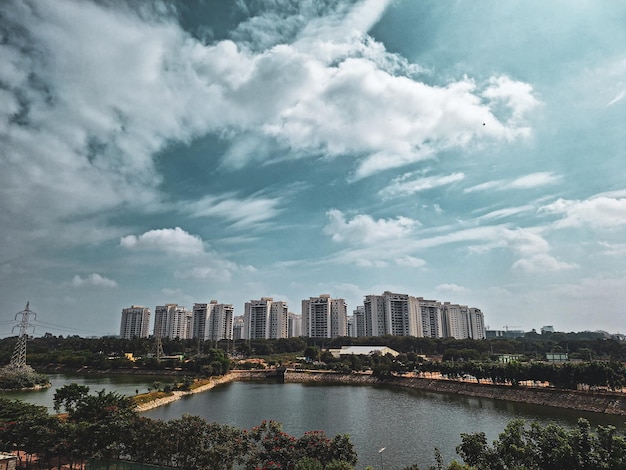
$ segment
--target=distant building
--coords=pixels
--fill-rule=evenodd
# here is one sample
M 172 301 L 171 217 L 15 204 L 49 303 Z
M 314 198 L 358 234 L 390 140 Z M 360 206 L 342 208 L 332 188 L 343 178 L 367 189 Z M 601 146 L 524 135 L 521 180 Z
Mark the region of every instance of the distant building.
M 555 331 L 554 326 L 548 325 L 546 326 L 542 326 L 540 332 L 541 330 L 541 334 L 548 333 L 554 333 Z
M 298 337 L 302 336 L 302 316 L 289 311 L 288 316 L 288 337 Z
M 549 362 L 564 362 L 569 360 L 568 357 L 568 353 L 566 352 L 548 352 L 550 353 L 546 353 L 546 360 Z
M 154 337 L 169 338 L 190 339 L 192 336 L 192 312 L 183 307 L 176 304 L 166 304 L 164 305 L 155 307 L 155 317 L 153 333 Z
M 507 329 L 505 330 L 486 330 L 485 333 L 487 339 L 497 338 L 512 339 L 520 338 L 525 336 L 525 332 L 522 330 L 517 330 Z
M 244 315 L 240 315 L 233 318 L 233 339 L 234 341 L 243 339 L 244 337 Z
M 400 353 L 386 346 L 342 346 L 342 349 L 330 349 L 328 350 L 333 356 L 337 358 L 343 355 L 373 355 L 378 354 L 383 356 L 389 354 L 395 357 L 399 355 Z
M 347 306 L 344 299 L 333 299 L 327 294 L 323 294 L 317 297 L 312 297 L 306 300 L 302 300 L 302 324 L 303 336 L 314 338 L 333 338 L 347 336 Z
M 288 337 L 288 307 L 286 302 L 282 301 L 275 301 L 270 297 L 264 297 L 259 300 L 252 300 L 245 304 L 244 321 L 244 339 L 275 339 Z
M 123 339 L 131 339 L 135 337 L 142 338 L 147 338 L 149 335 L 149 329 L 151 312 L 150 309 L 145 307 L 132 305 L 131 307 L 122 309 L 122 314 L 120 330 L 120 337 Z
M 357 306 L 353 312 L 354 334 L 353 336 L 360 337 L 366 337 L 365 312 L 365 306 Z
M 217 342 L 226 339 L 232 339 L 233 335 L 233 317 L 234 309 L 232 304 L 221 304 L 214 300 L 209 303 L 195 303 L 193 309 L 193 337 L 200 340 Z

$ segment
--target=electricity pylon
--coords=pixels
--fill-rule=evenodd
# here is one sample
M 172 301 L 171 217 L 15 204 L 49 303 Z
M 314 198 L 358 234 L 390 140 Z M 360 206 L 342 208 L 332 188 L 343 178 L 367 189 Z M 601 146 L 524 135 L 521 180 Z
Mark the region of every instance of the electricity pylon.
M 19 334 L 17 343 L 9 364 L 9 367 L 19 369 L 26 367 L 26 345 L 28 337 L 28 332 L 29 328 L 32 328 L 34 334 L 34 325 L 30 325 L 29 321 L 30 319 L 30 315 L 32 315 L 36 318 L 36 312 L 29 309 L 29 302 L 27 302 L 25 310 L 18 312 L 15 316 L 15 320 L 17 320 L 19 315 L 23 317 L 18 325 L 14 326 L 12 331 L 19 327 Z

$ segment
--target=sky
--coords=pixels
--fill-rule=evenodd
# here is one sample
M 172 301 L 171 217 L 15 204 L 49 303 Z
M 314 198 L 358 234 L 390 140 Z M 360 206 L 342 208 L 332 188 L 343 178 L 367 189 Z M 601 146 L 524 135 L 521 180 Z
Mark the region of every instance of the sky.
M 230 303 L 241 316 L 246 301 L 268 297 L 288 302 L 290 311 L 301 314 L 301 300 L 324 294 L 345 299 L 350 313 L 369 295 L 390 291 L 480 308 L 490 329 L 533 329 L 552 324 L 557 331 L 626 331 L 626 2 L 619 1 L 379 0 L 213 0 L 140 2 L 117 0 L 4 0 L 0 10 L 0 337 L 17 334 L 15 316 L 28 302 L 36 314 L 34 334 L 90 336 L 119 333 L 122 307 L 174 303 L 192 308 L 194 302 Z

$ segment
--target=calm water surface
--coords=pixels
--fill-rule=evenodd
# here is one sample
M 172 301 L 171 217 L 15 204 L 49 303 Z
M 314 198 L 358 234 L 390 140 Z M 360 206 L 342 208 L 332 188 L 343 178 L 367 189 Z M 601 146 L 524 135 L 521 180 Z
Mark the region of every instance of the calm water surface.
M 113 375 L 80 375 L 56 374 L 46 374 L 51 382 L 51 387 L 47 389 L 24 391 L 0 392 L 0 395 L 6 397 L 13 399 L 20 399 L 38 405 L 46 406 L 53 413 L 53 399 L 56 389 L 68 384 L 73 383 L 89 386 L 91 394 L 97 392 L 103 389 L 109 392 L 115 392 L 127 396 L 135 395 L 137 391 L 138 393 L 146 393 L 148 389 L 155 381 L 159 381 L 164 384 L 173 383 L 175 379 L 170 376 Z
M 426 392 L 400 388 L 387 388 L 372 386 L 291 384 L 259 382 L 234 382 L 219 386 L 207 392 L 188 396 L 169 405 L 146 412 L 146 416 L 161 419 L 179 418 L 184 414 L 198 415 L 212 421 L 248 429 L 270 419 L 281 422 L 285 432 L 298 437 L 310 430 L 323 430 L 330 436 L 346 433 L 350 435 L 359 456 L 358 469 L 370 466 L 378 469 L 381 465 L 379 449 L 385 447 L 382 457 L 385 469 L 399 469 L 407 465 L 418 464 L 421 469 L 435 464 L 434 449 L 439 448 L 447 465 L 454 458 L 460 461 L 454 449 L 461 442 L 460 433 L 485 432 L 489 442 L 493 441 L 512 418 L 519 418 L 544 423 L 555 422 L 565 426 L 573 426 L 579 417 L 586 417 L 593 425 L 612 424 L 622 429 L 624 418 L 599 414 L 574 412 L 549 407 L 512 403 L 496 400 Z

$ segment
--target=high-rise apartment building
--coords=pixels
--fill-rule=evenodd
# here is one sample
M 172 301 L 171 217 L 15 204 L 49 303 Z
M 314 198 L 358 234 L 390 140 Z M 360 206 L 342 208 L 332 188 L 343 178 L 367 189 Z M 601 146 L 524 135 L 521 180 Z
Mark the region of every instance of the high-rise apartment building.
M 208 303 L 195 303 L 193 309 L 193 337 L 205 341 L 209 340 L 215 342 L 225 339 L 232 339 L 233 335 L 233 319 L 234 309 L 232 304 L 219 304 L 215 299 Z
M 282 301 L 275 301 L 270 297 L 264 297 L 259 300 L 252 300 L 245 304 L 244 319 L 244 329 L 245 339 L 275 339 L 288 337 L 288 307 L 286 302 Z
M 168 338 L 190 339 L 192 336 L 192 312 L 183 307 L 176 304 L 166 304 L 164 305 L 155 307 L 155 317 L 153 333 L 155 337 Z
M 145 307 L 132 305 L 131 307 L 122 309 L 122 314 L 120 330 L 120 337 L 123 339 L 131 339 L 135 337 L 142 338 L 148 337 L 149 333 L 149 326 L 151 313 L 150 309 Z
M 307 337 L 320 338 L 334 338 L 342 336 L 347 336 L 347 306 L 344 299 L 331 299 L 329 294 L 323 294 L 318 297 L 312 297 L 307 300 L 302 300 L 302 317 L 303 335 Z
M 419 302 L 417 298 L 412 296 L 385 291 L 382 295 L 369 295 L 365 297 L 364 306 L 364 324 L 365 336 L 380 336 L 384 335 L 405 336 L 423 336 L 421 317 L 419 317 Z

